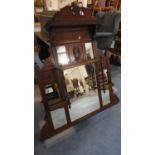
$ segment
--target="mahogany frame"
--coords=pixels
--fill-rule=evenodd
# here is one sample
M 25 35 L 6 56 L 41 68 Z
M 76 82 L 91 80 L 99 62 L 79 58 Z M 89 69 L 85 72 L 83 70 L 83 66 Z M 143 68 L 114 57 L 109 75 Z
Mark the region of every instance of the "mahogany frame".
M 95 18 L 91 16 L 91 11 L 82 7 L 86 16 L 79 17 L 79 15 L 72 16 L 69 11 L 69 6 L 62 9 L 58 15 L 56 15 L 55 19 L 47 24 L 47 28 L 49 32 L 49 36 L 50 44 L 48 51 L 51 55 L 45 59 L 44 67 L 40 70 L 38 66 L 36 66 L 36 73 L 41 94 L 45 112 L 45 124 L 41 130 L 41 140 L 45 140 L 65 130 L 66 129 L 71 127 L 80 122 L 118 103 L 119 100 L 117 96 L 113 93 L 111 77 L 109 59 L 108 53 L 107 49 L 104 55 L 97 47 L 93 39 L 94 31 L 95 26 L 97 22 Z M 95 70 L 97 81 L 98 92 L 100 105 L 100 108 L 76 120 L 71 122 L 70 113 L 69 115 L 70 101 L 67 92 L 63 70 L 82 65 L 88 64 L 89 63 L 95 63 Z M 83 60 L 78 61 L 80 62 L 73 63 L 63 66 L 60 65 L 57 58 L 56 47 L 60 45 L 71 46 L 76 44 L 81 46 Z M 54 84 L 54 82 L 58 84 L 60 95 L 60 100 L 53 104 L 49 104 L 45 92 L 45 85 L 48 84 Z M 54 128 L 53 122 L 50 113 L 50 112 L 59 108 L 64 108 L 65 113 L 67 121 L 67 124 L 57 129 Z M 110 103 L 103 106 L 103 102 L 101 94 L 101 90 L 105 90 L 104 83 L 103 69 L 107 68 L 108 82 L 108 87 L 110 94 Z M 86 60 L 86 52 L 84 46 L 85 42 L 91 42 L 94 54 L 94 59 L 90 60 Z M 71 25 L 73 17 L 77 22 Z M 72 56 L 70 49 L 68 53 L 70 59 Z M 99 75 L 100 71 L 103 74 Z M 45 52 L 44 50 L 39 52 Z M 80 35 L 80 40 L 79 38 Z

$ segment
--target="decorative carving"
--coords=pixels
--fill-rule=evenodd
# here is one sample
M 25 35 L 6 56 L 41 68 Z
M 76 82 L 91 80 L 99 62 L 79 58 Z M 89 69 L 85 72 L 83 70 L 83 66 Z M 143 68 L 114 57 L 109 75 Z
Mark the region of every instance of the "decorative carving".
M 73 15 L 79 15 L 83 16 L 84 15 L 84 11 L 82 9 L 83 5 L 82 2 L 73 2 L 71 7 L 71 11 Z

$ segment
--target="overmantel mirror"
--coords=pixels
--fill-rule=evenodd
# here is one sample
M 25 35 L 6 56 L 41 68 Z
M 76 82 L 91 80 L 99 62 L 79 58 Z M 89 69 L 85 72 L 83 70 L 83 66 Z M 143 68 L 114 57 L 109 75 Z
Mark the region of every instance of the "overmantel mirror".
M 99 112 L 117 103 L 118 103 L 118 98 L 114 93 L 111 80 L 109 67 L 108 58 L 107 54 L 102 55 L 100 51 L 93 40 L 94 31 L 97 23 L 96 18 L 92 16 L 92 12 L 88 9 L 81 6 L 82 5 L 74 4 L 71 6 L 67 6 L 55 15 L 45 26 L 49 33 L 50 47 L 50 57 L 46 60 L 43 68 L 38 70 L 39 84 L 43 102 L 46 114 L 45 119 L 45 123 L 41 131 L 41 135 L 42 141 L 54 135 Z

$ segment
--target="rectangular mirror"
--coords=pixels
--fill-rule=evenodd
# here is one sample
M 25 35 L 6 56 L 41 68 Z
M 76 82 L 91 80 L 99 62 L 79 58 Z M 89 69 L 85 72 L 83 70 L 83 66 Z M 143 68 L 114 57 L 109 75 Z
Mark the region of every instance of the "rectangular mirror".
M 53 100 L 57 98 L 59 98 L 59 91 L 57 85 L 58 84 L 48 84 L 46 85 L 45 86 L 45 93 L 47 97 L 48 100 Z
M 85 42 L 85 47 L 87 58 L 88 59 L 94 59 L 93 48 L 92 47 L 92 43 L 90 42 L 86 43 Z
M 69 62 L 68 53 L 67 55 L 66 47 L 64 46 L 59 46 L 57 47 L 56 47 L 58 59 L 59 64 L 62 65 L 67 65 Z
M 71 104 L 71 108 L 69 109 L 71 120 L 72 121 L 76 120 L 96 110 L 100 108 L 99 99 L 98 93 L 97 84 L 95 73 L 95 65 L 93 64 L 86 64 L 88 65 L 83 65 L 76 67 L 70 69 L 64 70 L 64 73 L 67 91 L 70 99 Z
M 73 64 L 78 62 L 83 61 L 84 57 L 83 55 L 82 44 L 80 43 L 75 43 L 73 44 L 68 44 L 67 46 L 69 51 L 70 59 L 71 63 Z
M 103 104 L 102 102 L 103 106 L 109 104 L 110 104 L 110 94 L 108 89 L 107 88 L 104 92 L 102 89 L 101 93 L 102 91 L 101 95 L 102 93 L 102 98 Z
M 103 71 L 104 81 L 104 85 L 103 89 L 105 90 L 101 90 L 102 98 L 103 104 L 102 102 L 103 106 L 109 104 L 110 102 L 110 95 L 108 83 L 108 78 L 107 69 L 105 69 Z
M 67 121 L 65 112 L 64 108 L 59 108 L 55 110 L 50 112 L 51 114 L 51 116 L 53 123 L 55 129 L 59 128 L 67 124 Z

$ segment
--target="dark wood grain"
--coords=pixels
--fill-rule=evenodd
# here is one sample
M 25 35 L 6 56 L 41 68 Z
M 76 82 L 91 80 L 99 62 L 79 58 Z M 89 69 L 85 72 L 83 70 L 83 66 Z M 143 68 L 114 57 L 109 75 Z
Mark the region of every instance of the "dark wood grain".
M 110 71 L 110 67 L 108 59 L 108 50 L 105 55 L 101 54 L 101 51 L 97 48 L 96 43 L 92 40 L 95 32 L 95 27 L 97 23 L 96 19 L 92 15 L 91 9 L 81 8 L 84 12 L 84 16 L 77 15 L 73 15 L 70 10 L 70 5 L 64 8 L 51 19 L 51 21 L 47 23 L 46 28 L 49 32 L 49 41 L 50 45 L 48 47 L 48 51 L 50 54 L 50 56 L 44 60 L 44 68 L 40 69 L 36 67 L 39 86 L 46 115 L 45 116 L 45 120 L 46 122 L 44 126 L 41 131 L 41 139 L 44 140 L 59 133 L 68 128 L 106 109 L 117 103 L 118 103 L 118 97 L 113 93 L 112 86 Z M 82 65 L 91 64 L 95 64 L 95 70 L 97 82 L 98 95 L 100 104 L 100 108 L 72 122 L 71 121 L 69 110 L 71 104 L 68 95 L 66 87 L 65 82 L 63 71 L 70 68 L 76 67 Z M 57 129 L 54 128 L 52 118 L 51 120 L 50 112 L 60 108 L 64 108 L 67 121 L 67 124 Z M 45 85 L 48 84 L 56 85 L 59 92 L 59 99 L 52 102 L 49 102 L 45 93 Z M 108 80 L 109 78 L 108 84 L 106 88 L 110 90 L 110 102 L 107 106 L 103 106 L 102 102 L 101 90 L 105 90 L 105 80 L 103 74 L 103 69 L 108 69 Z M 57 51 L 56 48 L 61 45 L 65 46 L 67 50 L 66 51 L 69 58 L 69 63 L 66 65 L 60 65 L 58 61 Z M 92 43 L 94 58 L 90 60 L 87 58 L 86 51 L 84 46 L 86 42 Z M 80 59 L 75 60 L 75 54 L 77 54 L 72 51 L 74 47 L 79 48 L 80 54 Z M 41 46 L 45 46 L 45 44 L 41 44 Z M 39 35 L 38 38 L 42 39 Z

